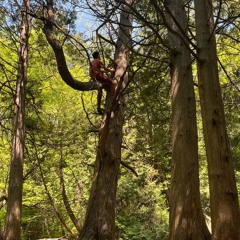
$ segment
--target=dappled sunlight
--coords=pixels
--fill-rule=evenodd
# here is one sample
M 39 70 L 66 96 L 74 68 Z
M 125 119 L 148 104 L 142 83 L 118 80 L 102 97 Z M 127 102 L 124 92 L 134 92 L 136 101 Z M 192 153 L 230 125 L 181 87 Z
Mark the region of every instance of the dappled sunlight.
M 236 184 L 240 190 L 239 137 L 239 84 L 240 66 L 239 18 L 240 6 L 237 0 L 215 2 L 211 0 L 122 1 L 60 0 L 34 1 L 28 9 L 24 5 L 30 1 L 13 1 L 1 0 L 0 4 L 1 14 L 0 59 L 0 176 L 0 237 L 3 228 L 11 239 L 68 239 L 89 240 L 102 239 L 141 240 L 211 240 L 204 218 L 205 214 L 212 225 L 214 240 L 237 240 L 239 233 L 239 206 Z M 29 27 L 29 34 L 21 34 L 22 23 Z M 26 84 L 18 85 L 20 77 L 26 77 Z M 23 59 L 21 44 L 28 51 Z M 18 95 L 19 90 L 24 90 L 23 96 Z M 97 55 L 98 61 L 90 61 Z M 82 27 L 80 22 L 89 25 Z M 105 83 L 99 83 L 105 78 Z M 85 19 L 78 19 L 80 15 Z
M 182 214 L 183 206 L 182 204 L 178 204 L 176 208 L 175 214 L 174 227 L 175 231 L 179 226 L 181 220 L 182 222 Z

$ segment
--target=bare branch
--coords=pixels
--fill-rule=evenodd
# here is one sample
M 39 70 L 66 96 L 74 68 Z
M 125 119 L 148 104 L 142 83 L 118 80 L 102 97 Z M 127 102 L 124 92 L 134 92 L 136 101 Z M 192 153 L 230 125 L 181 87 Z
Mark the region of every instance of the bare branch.
M 73 211 L 69 202 L 69 199 L 66 192 L 65 185 L 63 170 L 63 164 L 62 149 L 62 145 L 60 148 L 60 155 L 59 164 L 60 162 L 59 171 L 59 176 L 61 189 L 62 197 L 66 211 L 67 211 L 68 215 L 72 221 L 78 232 L 80 233 L 81 229 L 80 221 L 78 220 L 77 219 Z
M 76 41 L 76 39 L 71 36 L 63 30 L 62 29 L 54 20 L 54 14 L 53 10 L 52 1 L 48 1 L 48 18 L 43 17 L 39 17 L 36 15 L 31 13 L 27 13 L 34 17 L 43 21 L 44 23 L 43 33 L 44 33 L 48 42 L 52 48 L 54 52 L 58 68 L 58 71 L 61 77 L 66 84 L 72 88 L 76 90 L 82 91 L 86 91 L 97 90 L 102 88 L 102 84 L 98 82 L 94 81 L 83 82 L 75 80 L 73 77 L 68 68 L 65 57 L 64 52 L 62 47 L 62 43 L 56 38 L 53 32 L 53 27 L 55 27 L 61 31 L 66 37 L 70 37 Z M 87 53 L 88 60 L 91 60 L 90 59 Z
M 102 85 L 96 81 L 82 82 L 75 80 L 68 69 L 62 46 L 58 40 L 54 37 L 52 29 L 52 24 L 49 22 L 45 24 L 43 31 L 46 37 L 48 42 L 51 46 L 55 54 L 56 59 L 58 68 L 58 71 L 64 82 L 72 88 L 76 90 L 84 91 L 97 90 L 103 87 L 102 86 Z
M 136 171 L 135 171 L 133 167 L 130 166 L 126 163 L 122 161 L 121 160 L 121 164 L 128 169 L 133 173 L 134 173 L 135 176 L 138 177 L 138 175 Z
M 240 92 L 240 91 L 239 87 L 235 84 L 234 83 L 231 78 L 227 72 L 227 71 L 222 63 L 218 57 L 217 59 L 220 65 L 227 77 L 232 86 L 234 86 L 237 91 Z
M 83 108 L 83 109 L 90 124 L 95 128 L 97 128 L 92 122 L 87 111 L 85 107 L 83 96 L 83 93 L 81 96 L 81 100 Z

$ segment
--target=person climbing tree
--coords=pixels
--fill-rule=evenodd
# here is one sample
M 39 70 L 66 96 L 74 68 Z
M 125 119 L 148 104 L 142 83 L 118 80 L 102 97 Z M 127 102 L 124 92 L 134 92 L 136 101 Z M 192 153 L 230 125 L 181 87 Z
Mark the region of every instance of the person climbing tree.
M 107 75 L 103 74 L 109 72 L 115 73 L 115 69 L 111 68 L 108 68 L 102 63 L 99 52 L 97 51 L 95 51 L 92 55 L 94 59 L 93 60 L 90 64 L 89 73 L 90 76 L 92 80 L 96 80 L 102 83 L 104 88 L 108 87 L 107 88 L 107 90 L 110 86 L 110 94 L 113 96 L 115 93 L 115 88 L 116 84 L 115 80 L 110 79 Z M 97 109 L 99 113 L 99 114 L 103 114 L 101 107 L 102 92 L 101 88 L 98 92 L 97 101 Z

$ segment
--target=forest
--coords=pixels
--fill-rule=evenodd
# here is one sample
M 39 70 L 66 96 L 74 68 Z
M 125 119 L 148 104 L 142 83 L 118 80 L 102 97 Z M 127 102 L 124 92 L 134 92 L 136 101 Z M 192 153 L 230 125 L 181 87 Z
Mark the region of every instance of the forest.
M 240 212 L 239 207 L 240 185 L 240 11 L 239 0 L 67 0 L 0 0 L 0 196 L 0 240 L 38 240 L 43 239 L 112 240 L 240 240 Z M 93 68 L 93 58 L 92 53 L 98 51 L 103 65 L 110 72 L 105 74 L 112 81 L 111 90 L 109 84 L 90 77 L 89 73 Z

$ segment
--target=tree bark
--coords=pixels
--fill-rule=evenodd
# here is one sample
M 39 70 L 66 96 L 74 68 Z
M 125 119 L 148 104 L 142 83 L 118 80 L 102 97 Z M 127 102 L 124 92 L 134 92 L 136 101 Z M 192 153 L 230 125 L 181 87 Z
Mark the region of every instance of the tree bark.
M 113 104 L 111 96 L 108 96 L 107 103 L 107 113 L 104 115 L 101 128 L 95 166 L 93 179 L 89 201 L 84 225 L 79 238 L 81 240 L 92 240 L 96 239 L 109 240 L 115 239 L 115 212 L 116 196 L 118 175 L 121 158 L 122 134 L 122 130 L 124 119 L 124 107 L 125 103 L 123 95 L 121 95 L 118 100 L 117 105 Z M 122 5 L 120 25 L 116 50 L 115 59 L 117 66 L 115 74 L 115 78 L 118 82 L 118 88 L 120 91 L 125 88 L 127 81 L 127 74 L 126 72 L 128 63 L 129 47 L 131 45 L 132 17 L 130 9 L 127 5 Z M 132 5 L 132 0 L 125 1 L 128 5 Z
M 184 8 L 184 4 L 182 0 L 166 0 L 165 7 L 171 11 L 171 17 L 169 14 L 167 20 L 173 31 L 169 31 L 169 39 L 173 50 L 170 51 L 170 60 L 172 87 L 172 164 L 171 177 L 170 200 L 170 215 L 169 230 L 170 234 L 169 239 L 174 240 L 204 240 L 212 238 L 207 228 L 202 210 L 200 198 L 199 179 L 198 152 L 198 142 L 196 116 L 196 107 L 191 62 L 191 56 L 186 42 L 184 42 L 184 36 L 179 37 L 183 31 L 187 37 L 187 16 Z M 176 35 L 172 33 L 174 31 Z
M 239 229 L 240 221 L 238 197 L 232 159 L 226 127 L 223 104 L 218 72 L 216 44 L 212 5 L 212 0 L 195 0 L 196 28 L 196 33 L 199 59 L 198 64 L 198 71 L 199 91 L 205 143 L 207 156 L 210 191 L 210 199 L 212 230 L 212 239 L 223 240 L 235 240 L 240 239 Z
M 24 151 L 25 135 L 25 92 L 27 77 L 28 48 L 29 30 L 29 18 L 26 12 L 28 12 L 30 5 L 30 0 L 25 0 L 22 4 L 22 20 L 20 28 L 20 41 L 18 67 L 18 71 L 16 87 L 15 103 L 14 114 L 14 128 L 12 146 L 12 154 L 10 167 L 10 171 L 8 193 L 7 213 L 6 218 L 6 222 L 4 236 L 5 240 L 21 240 L 21 225 L 22 203 L 23 174 Z

